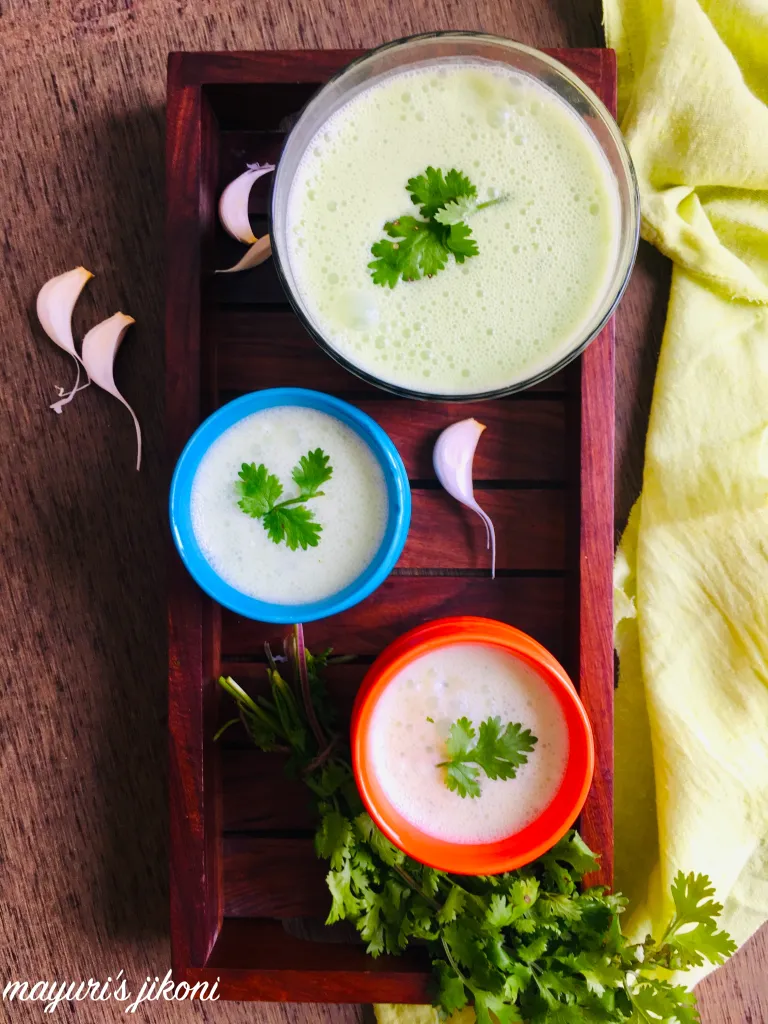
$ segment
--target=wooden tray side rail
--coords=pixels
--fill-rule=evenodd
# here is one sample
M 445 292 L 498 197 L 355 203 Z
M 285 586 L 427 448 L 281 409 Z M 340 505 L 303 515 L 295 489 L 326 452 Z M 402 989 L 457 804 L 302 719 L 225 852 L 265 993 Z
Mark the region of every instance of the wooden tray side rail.
M 243 392 L 282 384 L 318 388 L 338 394 L 370 413 L 393 438 L 405 461 L 413 492 L 413 517 L 408 543 L 390 579 L 371 598 L 340 616 L 306 626 L 309 647 L 333 646 L 354 659 L 329 673 L 330 692 L 345 721 L 365 669 L 383 647 L 410 626 L 447 614 L 479 614 L 504 619 L 529 632 L 559 656 L 577 682 L 595 730 L 598 770 L 580 825 L 586 841 L 604 855 L 593 882 L 612 883 L 612 703 L 611 570 L 613 546 L 613 324 L 565 371 L 519 396 L 486 404 L 415 403 L 389 396 L 349 374 L 318 349 L 293 315 L 270 263 L 241 275 L 213 275 L 214 268 L 232 265 L 244 251 L 217 224 L 216 203 L 221 190 L 249 161 L 277 159 L 292 118 L 317 88 L 359 53 L 355 51 L 279 52 L 170 55 L 168 75 L 167 158 L 166 406 L 170 467 L 201 420 L 216 407 Z M 324 864 L 313 855 L 313 815 L 301 783 L 285 778 L 280 757 L 255 751 L 237 726 L 217 745 L 211 738 L 232 709 L 220 705 L 216 676 L 229 672 L 253 694 L 265 687 L 263 644 L 281 642 L 281 628 L 247 621 L 218 608 L 196 587 L 172 549 L 169 568 L 170 899 L 173 970 L 176 980 L 214 985 L 222 998 L 245 1000 L 372 1002 L 431 1002 L 430 969 L 423 951 L 373 960 L 344 926 L 321 927 L 328 905 Z M 495 520 L 499 540 L 497 581 L 489 581 L 482 524 L 442 494 L 430 461 L 433 440 L 447 423 L 473 414 L 488 425 L 474 465 L 478 496 Z M 615 103 L 615 61 L 609 50 L 550 51 L 582 77 L 612 110 Z M 249 211 L 257 233 L 266 229 L 270 182 L 263 178 L 253 190 Z

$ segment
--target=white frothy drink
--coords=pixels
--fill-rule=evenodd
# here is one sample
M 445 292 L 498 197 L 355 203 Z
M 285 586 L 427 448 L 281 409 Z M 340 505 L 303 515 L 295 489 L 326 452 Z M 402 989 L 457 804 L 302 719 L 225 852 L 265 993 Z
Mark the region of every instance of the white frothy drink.
M 192 484 L 191 511 L 194 534 L 207 561 L 224 580 L 243 594 L 271 603 L 296 604 L 317 601 L 339 592 L 365 570 L 381 545 L 387 521 L 388 501 L 384 474 L 374 454 L 356 432 L 334 417 L 307 407 L 280 406 L 255 413 L 234 424 L 213 443 L 201 461 Z M 333 475 L 322 487 L 324 496 L 306 501 L 322 528 L 317 547 L 291 551 L 284 542 L 276 545 L 269 537 L 261 520 L 249 517 L 238 506 L 239 496 L 235 487 L 242 463 L 264 464 L 284 485 L 280 500 L 298 495 L 298 488 L 291 478 L 291 471 L 302 456 L 319 447 L 330 457 Z
M 619 246 L 619 198 L 612 172 L 595 138 L 576 114 L 552 90 L 527 76 L 491 62 L 442 62 L 391 75 L 356 95 L 324 124 L 306 150 L 292 184 L 287 213 L 287 252 L 299 293 L 319 331 L 349 362 L 391 384 L 433 394 L 464 394 L 495 390 L 529 378 L 557 362 L 579 344 L 607 291 Z M 504 201 L 474 214 L 468 221 L 480 251 L 459 266 L 450 257 L 446 268 L 429 279 L 399 283 L 392 289 L 373 284 L 370 272 L 371 244 L 384 237 L 383 224 L 405 214 L 419 215 L 406 190 L 407 181 L 429 167 L 464 172 L 477 188 L 479 201 L 503 195 Z
M 486 644 L 456 643 L 425 654 L 405 668 L 390 682 L 376 704 L 370 725 L 372 768 L 388 799 L 405 818 L 423 832 L 441 840 L 462 843 L 492 842 L 516 833 L 541 814 L 554 797 L 564 777 L 569 748 L 567 725 L 559 703 L 549 686 L 535 670 L 502 649 Z M 481 796 L 464 798 L 445 786 L 445 769 L 436 766 L 448 759 L 445 744 L 451 725 L 465 715 L 476 728 L 490 716 L 500 716 L 502 726 L 518 721 L 538 738 L 536 744 L 514 779 L 492 780 L 480 773 Z

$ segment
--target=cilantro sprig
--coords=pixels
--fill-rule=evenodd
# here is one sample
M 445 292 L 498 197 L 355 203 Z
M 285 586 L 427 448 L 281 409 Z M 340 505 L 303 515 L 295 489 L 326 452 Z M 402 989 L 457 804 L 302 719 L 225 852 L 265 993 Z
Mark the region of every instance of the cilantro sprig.
M 429 166 L 424 173 L 408 180 L 407 189 L 413 203 L 419 207 L 420 218 L 405 215 L 384 224 L 384 231 L 388 237 L 374 243 L 370 251 L 376 259 L 368 264 L 375 284 L 394 288 L 399 280 L 413 281 L 432 276 L 444 269 L 451 255 L 458 264 L 479 253 L 478 247 L 466 220 L 478 211 L 502 201 L 501 197 L 477 202 L 477 189 L 462 172 L 452 168 L 447 173 Z
M 282 484 L 277 476 L 270 473 L 264 464 L 257 465 L 243 463 L 235 485 L 236 493 L 240 495 L 238 505 L 245 514 L 260 519 L 271 540 L 277 545 L 284 541 L 291 550 L 318 546 L 322 526 L 315 519 L 313 511 L 307 508 L 304 501 L 325 495 L 320 487 L 332 477 L 333 469 L 329 464 L 329 457 L 322 449 L 318 448 L 303 455 L 292 471 L 292 479 L 301 491 L 297 496 L 278 502 L 283 492 Z
M 302 628 L 298 625 L 286 646 L 292 665 L 285 678 L 299 678 L 297 687 L 286 682 L 268 648 L 270 696 L 251 697 L 229 677 L 218 680 L 237 703 L 239 718 L 256 747 L 288 755 L 287 770 L 304 780 L 315 799 L 319 820 L 315 838 L 316 854 L 328 862 L 329 924 L 346 919 L 354 924 L 372 956 L 401 953 L 413 942 L 427 949 L 433 966 L 436 1005 L 446 1016 L 473 1002 L 478 1024 L 694 1024 L 699 1020 L 694 995 L 681 985 L 671 984 L 668 972 L 699 965 L 706 960 L 717 965 L 735 951 L 735 944 L 715 923 L 722 910 L 707 876 L 678 873 L 671 887 L 675 914 L 659 941 L 648 935 L 642 943 L 631 942 L 621 931 L 620 918 L 627 900 L 600 887 L 582 888 L 583 877 L 598 868 L 598 858 L 574 830 L 549 851 L 522 869 L 495 876 L 453 876 L 417 863 L 389 842 L 365 811 L 355 785 L 348 748 L 337 727 L 322 679 L 331 651 L 315 657 L 304 649 Z
M 518 768 L 527 763 L 527 754 L 531 752 L 538 741 L 529 729 L 523 729 L 522 723 L 509 723 L 502 729 L 501 717 L 493 716 L 480 723 L 478 737 L 476 741 L 477 732 L 468 718 L 462 717 L 451 726 L 445 744 L 449 759 L 438 763 L 437 767 L 445 767 L 445 781 L 449 790 L 457 792 L 462 797 L 480 797 L 481 789 L 478 780 L 481 770 L 491 779 L 514 779 Z

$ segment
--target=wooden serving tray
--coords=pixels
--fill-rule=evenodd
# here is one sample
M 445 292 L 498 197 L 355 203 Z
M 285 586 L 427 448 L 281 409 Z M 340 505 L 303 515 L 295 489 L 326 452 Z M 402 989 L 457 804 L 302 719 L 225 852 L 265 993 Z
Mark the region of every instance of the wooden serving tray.
M 216 206 L 221 189 L 250 162 L 278 158 L 286 125 L 320 85 L 359 53 L 350 51 L 170 54 L 167 117 L 167 426 L 171 465 L 203 417 L 240 392 L 281 385 L 305 386 L 337 393 L 372 415 L 390 435 L 402 454 L 413 488 L 413 517 L 407 545 L 394 573 L 370 599 L 338 616 L 306 626 L 307 644 L 316 650 L 328 645 L 356 660 L 333 671 L 329 686 L 346 712 L 367 666 L 381 649 L 407 628 L 442 615 L 473 614 L 500 618 L 535 636 L 561 659 L 579 686 L 596 734 L 598 768 L 580 823 L 585 840 L 604 855 L 597 882 L 612 880 L 612 726 L 613 702 L 612 610 L 614 376 L 612 323 L 570 368 L 519 396 L 485 403 L 451 404 L 402 400 L 370 387 L 337 365 L 313 343 L 291 311 L 270 262 L 240 275 L 212 275 L 213 268 L 230 266 L 243 252 L 217 225 Z M 313 855 L 311 811 L 301 785 L 283 778 L 279 756 L 258 753 L 234 730 L 217 745 L 212 739 L 221 713 L 216 676 L 227 672 L 254 691 L 263 683 L 263 643 L 281 640 L 281 627 L 248 621 L 220 609 L 199 590 L 173 551 L 169 571 L 169 684 L 172 960 L 176 980 L 218 982 L 222 998 L 296 1001 L 431 1002 L 428 959 L 418 953 L 372 960 L 344 927 L 319 927 L 330 905 L 324 882 L 326 866 Z M 478 499 L 496 523 L 498 578 L 490 581 L 483 524 L 440 490 L 431 465 L 431 448 L 438 432 L 450 422 L 474 415 L 487 425 L 474 462 Z M 552 51 L 615 110 L 615 59 L 611 50 Z M 251 211 L 258 235 L 266 229 L 269 176 L 254 188 Z

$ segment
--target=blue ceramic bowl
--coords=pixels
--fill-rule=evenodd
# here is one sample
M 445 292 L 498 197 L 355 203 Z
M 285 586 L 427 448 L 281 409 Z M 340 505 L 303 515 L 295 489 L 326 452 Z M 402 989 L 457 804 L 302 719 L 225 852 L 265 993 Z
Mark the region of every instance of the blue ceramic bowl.
M 170 523 L 174 542 L 186 567 L 199 586 L 219 604 L 244 617 L 260 621 L 282 624 L 313 621 L 337 614 L 357 604 L 371 594 L 388 576 L 402 552 L 410 525 L 411 497 L 407 474 L 400 455 L 389 437 L 373 419 L 348 403 L 323 393 L 299 388 L 273 388 L 244 395 L 219 409 L 201 424 L 187 443 L 177 463 L 171 484 L 169 506 Z M 221 434 L 245 417 L 267 408 L 289 405 L 311 408 L 335 417 L 357 433 L 377 458 L 385 477 L 389 507 L 387 526 L 379 550 L 360 576 L 340 591 L 320 601 L 293 605 L 268 603 L 244 594 L 224 581 L 208 562 L 200 549 L 193 530 L 190 510 L 193 479 L 204 455 Z

